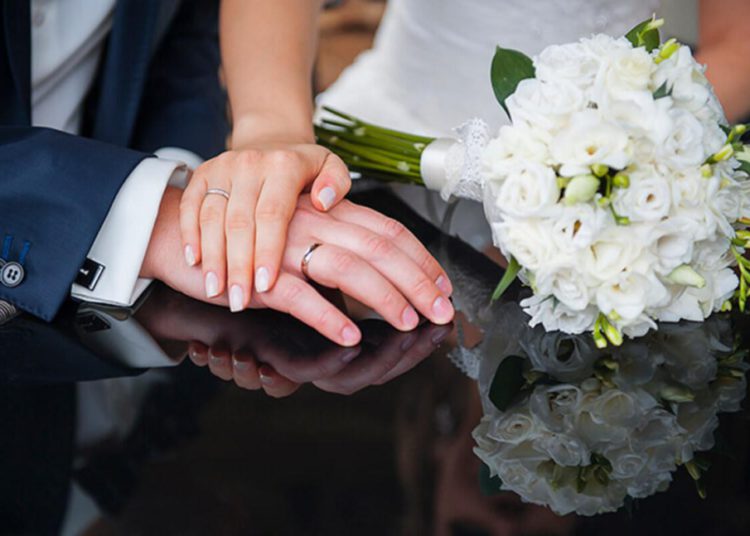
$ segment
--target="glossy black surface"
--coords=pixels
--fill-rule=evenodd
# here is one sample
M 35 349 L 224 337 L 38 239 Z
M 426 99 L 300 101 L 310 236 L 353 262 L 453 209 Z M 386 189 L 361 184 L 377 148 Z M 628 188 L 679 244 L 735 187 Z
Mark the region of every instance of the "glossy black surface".
M 670 326 L 612 352 L 595 350 L 588 339 L 549 334 L 528 327 L 514 295 L 489 308 L 487 298 L 502 271 L 482 255 L 424 223 L 389 194 L 369 192 L 367 203 L 404 221 L 430 247 L 452 276 L 459 319 L 448 328 L 425 324 L 409 335 L 397 332 L 375 318 L 360 320 L 366 340 L 354 351 L 338 348 L 295 321 L 275 313 L 252 311 L 237 316 L 187 299 L 159 286 L 132 312 L 71 305 L 52 326 L 22 317 L 0 328 L 0 534 L 495 534 L 499 535 L 602 534 L 750 534 L 748 415 L 744 410 L 747 319 L 739 315 L 717 315 L 707 323 Z M 528 449 L 503 447 L 503 423 L 512 413 L 539 413 L 539 399 L 558 407 L 577 394 L 612 388 L 647 405 L 632 417 L 607 406 L 597 424 L 586 420 L 597 411 L 583 403 L 564 415 L 583 432 L 582 443 L 602 440 L 585 455 L 591 470 L 569 472 L 528 455 Z M 628 445 L 654 462 L 645 470 L 636 458 L 625 469 L 639 472 L 640 499 L 612 492 L 618 476 L 595 451 L 607 449 L 613 459 Z M 504 483 L 515 490 L 497 493 L 500 484 L 487 467 L 519 468 L 525 463 L 541 479 L 546 495 L 521 477 Z M 578 456 L 583 445 L 561 452 L 563 426 L 554 420 L 536 419 L 534 434 L 552 434 L 556 457 Z M 661 447 L 676 444 L 700 462 L 698 486 L 684 466 L 677 467 Z M 264 390 L 232 368 L 232 355 L 274 379 Z M 523 502 L 519 495 L 565 510 L 617 509 L 615 513 L 558 516 L 548 507 Z M 643 424 L 643 415 L 657 416 L 667 431 Z M 566 396 L 534 396 L 565 385 Z M 472 452 L 478 441 L 486 467 Z M 510 440 L 525 444 L 512 426 Z M 189 341 L 194 341 L 192 358 L 185 358 Z

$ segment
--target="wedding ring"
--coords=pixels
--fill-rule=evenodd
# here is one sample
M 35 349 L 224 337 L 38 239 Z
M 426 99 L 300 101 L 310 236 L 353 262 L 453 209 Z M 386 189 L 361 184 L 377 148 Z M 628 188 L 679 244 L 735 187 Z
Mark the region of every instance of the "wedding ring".
M 209 188 L 206 192 L 206 193 L 204 197 L 206 197 L 210 195 L 219 195 L 227 199 L 228 201 L 230 198 L 230 194 L 226 190 L 219 188 Z
M 307 279 L 311 279 L 308 270 L 309 264 L 313 253 L 316 249 L 322 245 L 321 243 L 314 243 L 308 248 L 302 258 L 300 269 L 302 273 Z

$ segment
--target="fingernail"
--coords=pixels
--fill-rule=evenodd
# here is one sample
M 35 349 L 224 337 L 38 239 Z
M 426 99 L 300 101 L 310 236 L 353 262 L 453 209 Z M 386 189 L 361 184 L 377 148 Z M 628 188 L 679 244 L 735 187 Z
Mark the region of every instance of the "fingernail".
M 445 295 L 449 295 L 451 291 L 451 287 L 446 277 L 441 274 L 436 280 L 436 285 Z
M 269 288 L 270 276 L 268 269 L 265 267 L 261 267 L 256 270 L 255 281 L 256 290 L 260 293 L 268 292 Z
M 185 259 L 188 265 L 192 267 L 196 264 L 196 258 L 193 249 L 191 245 L 186 245 L 184 251 Z
M 359 340 L 359 335 L 356 329 L 350 326 L 346 326 L 341 333 L 343 339 L 346 344 L 356 344 Z
M 325 187 L 320 191 L 318 195 L 318 199 L 321 204 L 325 210 L 328 210 L 333 204 L 336 198 L 336 192 L 330 187 Z
M 352 361 L 358 354 L 359 356 L 359 349 L 351 349 L 347 351 L 341 356 L 341 361 L 344 363 L 348 363 Z
M 439 321 L 443 321 L 448 322 L 453 316 L 453 308 L 449 301 L 442 297 L 438 297 L 434 302 L 432 308 L 433 312 Z
M 235 370 L 243 372 L 248 370 L 251 364 L 247 361 L 240 361 L 242 360 L 233 359 L 233 366 Z
M 416 342 L 417 337 L 415 333 L 409 333 L 402 342 L 400 346 L 400 351 L 405 351 L 412 347 L 411 346 Z
M 416 327 L 419 321 L 418 315 L 412 306 L 407 306 L 404 310 L 402 314 L 402 322 L 408 329 L 412 329 Z
M 238 285 L 233 285 L 231 288 L 229 297 L 230 299 L 230 312 L 239 312 L 243 310 L 244 306 L 243 302 L 244 300 L 244 294 L 242 288 Z
M 433 344 L 437 344 L 443 341 L 451 332 L 453 328 L 447 327 L 442 327 L 437 330 L 431 337 L 431 341 Z
M 219 293 L 218 288 L 218 278 L 214 272 L 208 272 L 205 277 L 205 288 L 207 297 L 210 298 L 216 297 Z
M 261 365 L 258 369 L 259 376 L 260 382 L 266 385 L 272 385 L 274 381 L 272 376 L 272 372 L 270 368 L 265 365 Z

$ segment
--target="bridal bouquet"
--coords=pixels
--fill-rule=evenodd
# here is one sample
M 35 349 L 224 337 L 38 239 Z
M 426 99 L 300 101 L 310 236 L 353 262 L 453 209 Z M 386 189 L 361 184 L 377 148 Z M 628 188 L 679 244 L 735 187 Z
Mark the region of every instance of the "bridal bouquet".
M 702 453 L 713 449 L 719 413 L 738 411 L 746 392 L 746 352 L 735 343 L 730 319 L 720 314 L 706 322 L 674 324 L 637 341 L 628 341 L 613 351 L 599 351 L 590 344 L 591 338 L 522 327 L 518 343 L 510 355 L 483 366 L 479 381 L 485 415 L 473 433 L 476 444 L 474 451 L 488 470 L 489 486 L 493 491 L 508 490 L 519 494 L 524 501 L 547 506 L 559 514 L 593 515 L 618 510 L 628 498 L 641 499 L 668 488 L 678 467 L 684 467 L 695 480 L 699 494 L 705 495 L 703 475 L 708 468 L 708 458 Z
M 498 48 L 491 69 L 494 92 L 512 121 L 492 138 L 485 124 L 475 119 L 457 129 L 458 139 L 430 139 L 378 127 L 332 109 L 317 128 L 318 141 L 339 154 L 352 169 L 373 177 L 424 185 L 440 191 L 446 200 L 453 196 L 482 201 L 496 244 L 510 263 L 493 297 L 498 298 L 518 275 L 534 294 L 522 302 L 531 324 L 575 334 L 591 330 L 597 346 L 620 345 L 624 335 L 637 338 L 656 326 L 656 321 L 703 320 L 714 312 L 731 307 L 730 299 L 736 296 L 743 311 L 750 289 L 750 263 L 743 255 L 750 242 L 750 163 L 743 161 L 745 125 L 729 127 L 714 92 L 688 48 L 671 39 L 661 44 L 658 29 L 664 21 L 652 19 L 642 23 L 621 39 L 599 34 L 570 44 L 550 46 L 532 59 L 516 51 Z

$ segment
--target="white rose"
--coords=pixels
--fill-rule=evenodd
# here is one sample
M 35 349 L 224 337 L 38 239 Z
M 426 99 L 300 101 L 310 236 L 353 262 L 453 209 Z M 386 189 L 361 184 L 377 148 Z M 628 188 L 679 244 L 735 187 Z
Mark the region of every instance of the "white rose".
M 666 276 L 679 266 L 685 264 L 689 264 L 692 258 L 695 238 L 698 231 L 696 223 L 692 220 L 687 218 L 673 217 L 657 223 L 651 230 L 649 238 L 651 242 L 651 249 L 654 255 L 656 262 L 654 269 L 657 273 Z
M 517 411 L 504 414 L 490 424 L 487 436 L 498 441 L 513 444 L 518 444 L 530 438 L 535 434 L 536 430 L 534 419 L 526 411 Z
M 610 389 L 591 399 L 581 407 L 588 412 L 595 423 L 634 428 L 641 422 L 643 412 L 657 405 L 652 396 L 639 388 L 628 392 L 617 389 Z
M 544 49 L 534 60 L 535 74 L 536 78 L 546 82 L 555 82 L 562 79 L 570 81 L 581 89 L 587 88 L 593 81 L 599 69 L 599 59 L 593 55 L 588 47 L 580 43 L 571 43 L 560 45 L 551 45 Z
M 506 257 L 512 256 L 526 269 L 534 272 L 554 258 L 559 256 L 550 239 L 551 231 L 551 223 L 537 219 L 521 220 L 508 219 L 502 222 L 492 224 L 493 234 L 496 246 L 500 248 Z
M 485 177 L 489 180 L 502 180 L 508 175 L 513 163 L 519 159 L 528 161 L 547 162 L 549 150 L 545 143 L 541 141 L 541 137 L 535 129 L 525 124 L 505 125 L 500 129 L 499 136 L 489 141 L 483 153 L 483 165 Z
M 536 78 L 530 78 L 521 81 L 513 94 L 506 99 L 506 104 L 513 124 L 525 123 L 533 127 L 538 128 L 540 132 L 550 133 L 556 130 L 566 123 L 570 114 L 585 107 L 583 94 L 575 85 L 564 80 L 558 80 L 553 83 L 544 82 Z
M 563 207 L 555 220 L 552 231 L 552 238 L 556 246 L 562 251 L 573 252 L 578 249 L 587 248 L 591 245 L 598 234 L 605 226 L 609 214 L 599 207 L 591 204 L 582 204 L 572 207 Z
M 648 462 L 648 456 L 643 452 L 636 452 L 627 447 L 611 448 L 604 451 L 604 456 L 609 460 L 612 465 L 612 477 L 616 479 L 628 479 L 633 478 L 639 474 L 646 466 Z
M 726 237 L 734 237 L 734 230 L 731 224 L 740 219 L 743 200 L 743 192 L 738 183 L 726 181 L 713 198 L 709 200 L 710 206 L 715 217 L 718 226 Z
M 671 206 L 671 194 L 669 183 L 654 166 L 643 166 L 630 174 L 630 184 L 628 188 L 618 190 L 613 202 L 615 209 L 620 215 L 629 217 L 631 222 L 652 221 L 657 221 L 667 216 Z
M 632 272 L 623 272 L 598 288 L 596 292 L 596 302 L 600 311 L 606 315 L 618 318 L 618 325 L 626 325 L 632 321 L 638 319 L 644 311 L 648 307 L 657 300 L 663 300 L 667 291 L 656 278 L 649 278 L 641 274 Z
M 644 245 L 648 243 L 647 238 L 642 229 L 633 225 L 627 226 L 612 225 L 601 232 L 589 248 L 589 252 L 580 259 L 586 272 L 602 281 L 611 279 L 630 267 L 639 260 L 644 252 Z M 650 265 L 650 256 L 645 263 Z
M 659 64 L 654 74 L 654 86 L 659 87 L 666 83 L 671 92 L 671 96 L 678 105 L 694 112 L 705 108 L 712 96 L 710 86 L 703 73 L 703 67 L 695 61 L 688 47 L 683 46 L 668 59 Z M 711 103 L 712 107 L 716 108 L 715 104 Z
M 682 169 L 699 166 L 713 153 L 706 153 L 704 147 L 704 128 L 700 121 L 693 116 L 689 111 L 674 107 L 669 113 L 672 120 L 672 128 L 668 136 L 657 146 L 656 158 L 660 161 L 665 162 L 674 169 Z
M 707 193 L 711 185 L 708 183 L 716 183 L 719 179 L 716 177 L 704 178 L 698 168 L 685 169 L 675 173 L 671 176 L 672 203 L 674 207 L 690 208 L 699 208 L 705 205 Z M 718 183 L 714 187 L 718 190 Z
M 604 62 L 615 54 L 632 49 L 631 43 L 625 37 L 616 38 L 603 34 L 596 34 L 589 38 L 583 38 L 580 42 L 583 49 L 600 62 Z
M 591 292 L 584 275 L 572 265 L 559 265 L 549 264 L 540 268 L 535 274 L 535 281 L 537 293 L 541 295 L 552 295 L 560 302 L 573 311 L 582 311 L 588 307 L 591 297 Z
M 531 318 L 529 324 L 532 328 L 541 323 L 546 331 L 560 331 L 571 334 L 579 334 L 592 329 L 597 315 L 596 307 L 590 307 L 582 311 L 574 311 L 553 299 L 536 296 L 523 300 L 520 304 Z
M 593 164 L 602 164 L 617 169 L 624 169 L 630 161 L 630 151 L 627 133 L 619 127 L 602 119 L 595 110 L 584 110 L 573 115 L 570 120 L 555 139 L 551 147 L 553 159 L 561 164 L 560 175 L 568 177 L 588 173 Z
M 539 438 L 534 441 L 534 447 L 538 450 L 546 454 L 559 465 L 563 466 L 572 467 L 585 466 L 590 464 L 590 452 L 581 440 L 572 436 L 565 434 L 549 434 Z
M 608 96 L 620 99 L 627 98 L 636 93 L 648 91 L 652 75 L 656 68 L 652 56 L 642 48 L 632 48 L 617 51 L 607 56 L 597 77 L 595 92 L 605 90 Z
M 501 211 L 512 216 L 524 218 L 535 216 L 549 216 L 560 198 L 560 191 L 555 173 L 551 168 L 537 162 L 526 160 L 516 160 L 509 166 L 505 180 L 500 185 L 497 192 L 496 205 Z

